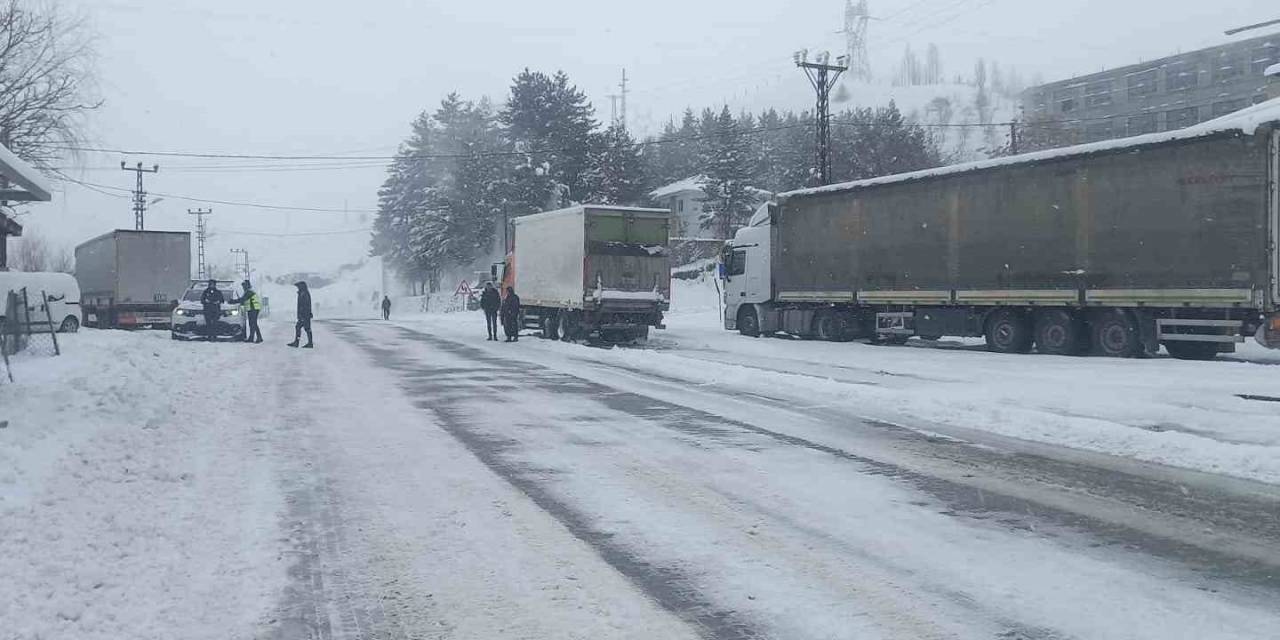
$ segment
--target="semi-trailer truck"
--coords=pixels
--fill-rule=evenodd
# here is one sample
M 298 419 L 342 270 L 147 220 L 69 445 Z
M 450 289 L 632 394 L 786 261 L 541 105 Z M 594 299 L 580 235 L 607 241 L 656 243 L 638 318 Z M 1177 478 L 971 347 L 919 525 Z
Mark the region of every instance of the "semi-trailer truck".
M 80 286 L 82 307 L 87 326 L 98 328 L 171 328 L 173 310 L 191 283 L 191 249 L 190 232 L 116 230 L 90 240 L 76 247 L 76 278 Z
M 507 287 L 514 287 L 522 302 L 524 327 L 541 330 L 545 338 L 569 340 L 597 338 L 614 343 L 647 339 L 650 328 L 664 328 L 664 314 L 670 307 L 669 210 L 585 205 L 513 219 L 513 247 L 505 262 L 502 280 L 504 296 Z
M 1129 357 L 1157 353 L 1162 345 L 1176 359 L 1210 359 L 1251 337 L 1269 348 L 1280 348 L 1280 100 L 1272 100 L 1191 128 L 785 193 L 768 204 L 726 246 L 722 255 L 726 328 L 752 337 L 779 333 L 831 341 L 868 340 L 892 343 L 912 338 L 982 337 L 991 351 Z

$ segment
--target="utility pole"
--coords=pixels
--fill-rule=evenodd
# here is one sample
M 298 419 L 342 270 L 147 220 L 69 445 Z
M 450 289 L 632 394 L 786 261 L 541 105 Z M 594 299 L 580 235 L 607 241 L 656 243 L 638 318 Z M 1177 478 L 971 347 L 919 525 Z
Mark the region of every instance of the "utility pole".
M 618 100 L 621 96 L 617 94 L 610 94 L 606 96 L 611 102 L 611 116 L 610 121 L 611 125 L 618 125 Z
M 145 169 L 140 161 L 135 167 L 127 167 L 125 162 L 121 160 L 121 170 L 135 172 L 137 175 L 136 187 L 133 193 L 134 197 L 133 201 L 135 217 L 135 226 L 136 230 L 140 231 L 144 230 L 144 218 L 147 205 L 146 200 L 146 194 L 144 187 L 143 174 L 148 173 L 158 173 L 159 167 L 158 163 L 149 169 Z
M 620 117 L 619 122 L 624 132 L 627 128 L 627 108 L 628 80 L 626 70 L 624 67 L 622 73 L 622 77 L 620 85 Z
M 847 57 L 839 56 L 835 65 L 829 64 L 830 54 L 825 52 L 818 55 L 816 62 L 809 62 L 807 50 L 797 51 L 794 57 L 797 66 L 805 71 L 817 94 L 816 118 L 817 130 L 816 154 L 820 185 L 830 184 L 832 180 L 830 161 L 830 93 L 842 73 L 847 70 Z
M 244 279 L 246 280 L 250 280 L 251 273 L 249 253 L 243 249 L 231 249 L 231 253 L 241 255 L 244 263 L 243 269 Z
M 207 229 L 205 220 L 205 216 L 212 215 L 213 209 L 188 209 L 188 214 L 197 216 L 198 279 L 203 280 L 207 278 L 206 257 L 206 245 Z
M 1009 134 L 1011 155 L 1019 155 L 1019 145 L 1017 125 L 1018 123 L 1015 121 L 1009 123 L 1010 130 Z

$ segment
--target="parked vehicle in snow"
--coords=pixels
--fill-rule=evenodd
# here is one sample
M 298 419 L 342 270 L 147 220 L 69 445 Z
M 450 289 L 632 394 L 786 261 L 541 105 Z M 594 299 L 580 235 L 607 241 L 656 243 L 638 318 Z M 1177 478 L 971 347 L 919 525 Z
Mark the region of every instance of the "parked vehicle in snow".
M 670 305 L 669 212 L 665 210 L 587 205 L 514 219 L 514 247 L 505 264 L 501 280 L 503 293 L 512 286 L 522 300 L 524 327 L 541 329 L 546 338 L 572 340 L 593 337 L 615 342 L 646 339 L 651 327 L 664 328 L 663 317 Z
M 1155 353 L 1163 345 L 1175 358 L 1210 359 L 1252 336 L 1270 348 L 1280 348 L 1280 196 L 1280 101 L 1273 100 L 1216 120 L 1185 129 L 782 194 L 739 232 L 722 253 L 726 328 L 751 336 L 778 332 L 833 341 L 864 339 L 892 342 L 947 336 L 985 337 L 991 351 L 1132 356 Z
M 239 297 L 233 281 L 217 281 L 217 288 L 222 294 L 224 301 L 221 305 L 220 317 L 212 331 L 208 329 L 201 300 L 208 283 L 207 279 L 192 282 L 172 312 L 171 329 L 171 337 L 175 340 L 188 340 L 203 339 L 211 337 L 217 340 L 243 341 L 247 333 L 247 316 L 242 310 L 240 304 L 230 302 Z
M 178 232 L 116 230 L 88 241 L 76 247 L 76 278 L 81 288 L 85 325 L 98 328 L 171 328 L 172 310 L 191 282 L 191 245 L 189 232 Z
M 27 292 L 27 300 L 29 315 L 33 322 L 45 323 L 50 319 L 59 332 L 77 332 L 81 325 L 81 298 L 80 289 L 74 276 L 65 273 L 49 272 L 0 272 L 0 299 L 10 291 L 18 292 L 25 288 Z M 48 301 L 48 315 L 46 316 L 42 291 Z

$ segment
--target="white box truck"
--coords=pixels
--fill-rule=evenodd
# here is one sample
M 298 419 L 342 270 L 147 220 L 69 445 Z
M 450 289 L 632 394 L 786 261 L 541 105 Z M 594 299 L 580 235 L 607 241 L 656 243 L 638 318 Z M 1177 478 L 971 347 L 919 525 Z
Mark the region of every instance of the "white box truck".
M 514 220 L 514 247 L 507 259 L 503 281 L 504 287 L 513 285 L 523 304 L 524 326 L 543 330 L 544 337 L 571 340 L 595 337 L 615 343 L 647 338 L 650 327 L 665 328 L 662 315 L 669 310 L 670 293 L 669 236 L 669 210 L 607 206 L 585 205 L 567 209 L 521 217 Z
M 81 291 L 81 299 L 86 325 L 97 328 L 171 328 L 171 312 L 191 283 L 191 249 L 190 232 L 174 232 L 116 230 L 88 241 L 76 247 L 76 275 Z

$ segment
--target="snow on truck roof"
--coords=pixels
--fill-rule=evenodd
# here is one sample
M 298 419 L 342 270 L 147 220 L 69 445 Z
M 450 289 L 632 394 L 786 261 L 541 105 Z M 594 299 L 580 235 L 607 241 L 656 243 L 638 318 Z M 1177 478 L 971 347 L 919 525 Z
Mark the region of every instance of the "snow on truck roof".
M 1085 144 L 1018 155 L 940 167 L 919 171 L 787 192 L 778 195 L 779 202 L 795 197 L 840 193 L 865 188 L 929 178 L 962 174 L 1001 167 L 1028 164 L 1044 161 L 1152 145 L 1174 141 L 1198 138 L 1234 132 L 1253 136 L 1259 128 L 1267 124 L 1280 122 L 1280 98 L 1276 98 L 1212 120 L 1182 129 Z
M 648 217 L 656 217 L 669 218 L 671 214 L 670 210 L 663 209 L 602 205 L 579 205 L 569 208 L 517 217 L 511 220 L 513 224 L 522 224 L 530 222 L 565 216 L 581 216 L 588 210 L 596 212 L 631 214 L 639 214 Z

